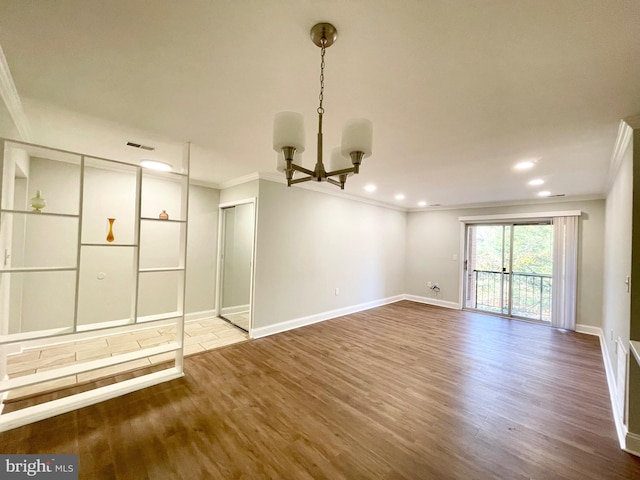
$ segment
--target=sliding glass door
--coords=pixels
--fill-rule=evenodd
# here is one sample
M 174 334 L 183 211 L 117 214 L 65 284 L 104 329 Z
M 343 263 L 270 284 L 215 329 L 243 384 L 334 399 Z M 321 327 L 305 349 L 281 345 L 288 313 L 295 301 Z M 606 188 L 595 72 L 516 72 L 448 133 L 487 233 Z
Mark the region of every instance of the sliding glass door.
M 465 264 L 466 282 L 465 307 L 503 315 L 547 322 L 551 320 L 552 267 L 553 263 L 553 229 L 551 223 L 519 224 L 474 225 L 467 225 L 467 243 Z

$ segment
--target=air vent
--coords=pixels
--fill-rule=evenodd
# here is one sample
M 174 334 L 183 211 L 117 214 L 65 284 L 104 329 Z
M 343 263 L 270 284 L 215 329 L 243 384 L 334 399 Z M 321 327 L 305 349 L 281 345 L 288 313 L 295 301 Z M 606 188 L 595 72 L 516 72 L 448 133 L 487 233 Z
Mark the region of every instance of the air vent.
M 131 146 L 132 147 L 146 150 L 151 151 L 155 150 L 155 148 L 150 146 L 143 145 L 133 142 L 127 142 L 127 146 Z
M 438 207 L 442 205 L 438 203 L 436 204 L 432 204 L 428 206 L 432 207 Z
M 566 195 L 564 194 L 554 194 L 556 195 L 551 195 L 546 198 L 560 197 L 564 197 Z

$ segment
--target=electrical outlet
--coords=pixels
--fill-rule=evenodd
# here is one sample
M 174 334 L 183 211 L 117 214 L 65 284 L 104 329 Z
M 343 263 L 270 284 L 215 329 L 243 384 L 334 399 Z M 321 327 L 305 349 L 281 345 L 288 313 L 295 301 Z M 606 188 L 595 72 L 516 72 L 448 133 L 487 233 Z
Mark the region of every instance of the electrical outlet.
M 427 282 L 427 287 L 430 288 L 431 288 L 432 284 L 432 282 L 430 281 Z
M 339 296 L 340 292 L 338 287 L 336 287 L 335 290 L 335 296 Z
M 610 340 L 613 341 L 614 339 L 614 331 L 612 330 L 610 330 Z

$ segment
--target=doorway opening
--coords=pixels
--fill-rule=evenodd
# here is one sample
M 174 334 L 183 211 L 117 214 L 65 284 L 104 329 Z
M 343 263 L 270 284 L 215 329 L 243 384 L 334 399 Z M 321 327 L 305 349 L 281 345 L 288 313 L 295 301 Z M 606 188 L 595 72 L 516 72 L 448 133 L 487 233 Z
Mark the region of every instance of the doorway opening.
M 553 227 L 550 220 L 532 223 L 518 223 L 467 225 L 465 269 L 465 308 L 477 310 L 517 318 L 547 323 L 551 323 L 552 311 Z

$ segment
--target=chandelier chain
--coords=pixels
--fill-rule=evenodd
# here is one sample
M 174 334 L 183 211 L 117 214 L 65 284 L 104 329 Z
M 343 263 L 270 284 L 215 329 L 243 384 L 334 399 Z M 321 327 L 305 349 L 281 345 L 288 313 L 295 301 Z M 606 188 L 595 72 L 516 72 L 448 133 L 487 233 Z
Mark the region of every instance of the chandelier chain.
M 320 82 L 319 105 L 318 110 L 317 108 L 317 113 L 321 115 L 324 114 L 323 102 L 324 86 L 324 78 L 325 58 L 326 44 L 326 40 L 324 37 L 321 41 L 321 65 Z

